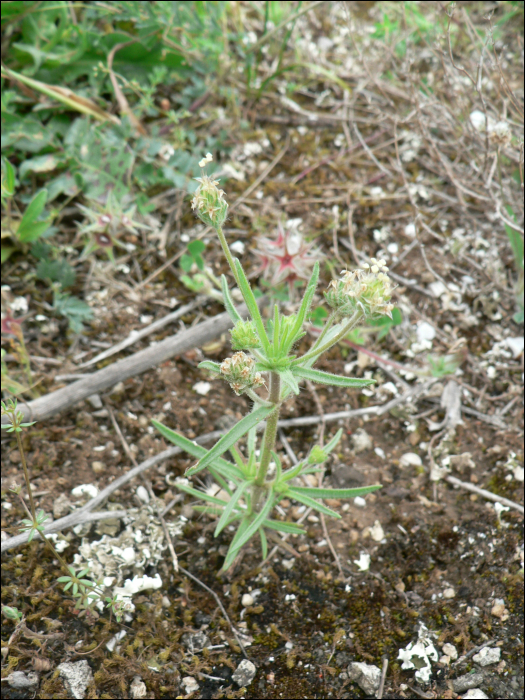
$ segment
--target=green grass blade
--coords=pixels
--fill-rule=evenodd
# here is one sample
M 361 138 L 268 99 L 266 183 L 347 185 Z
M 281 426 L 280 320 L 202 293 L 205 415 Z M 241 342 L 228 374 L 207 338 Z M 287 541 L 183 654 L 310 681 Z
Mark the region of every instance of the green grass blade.
M 242 437 L 253 427 L 266 418 L 271 412 L 275 410 L 275 406 L 261 406 L 255 411 L 247 415 L 240 421 L 216 443 L 214 447 L 203 456 L 199 463 L 186 471 L 187 476 L 195 474 L 199 472 L 210 464 L 211 464 Z M 232 465 L 233 468 L 243 477 L 242 472 Z
M 335 386 L 354 388 L 359 388 L 368 386 L 375 383 L 375 380 L 361 379 L 340 376 L 314 369 L 309 369 L 299 366 L 292 366 L 291 370 L 295 376 L 313 381 L 318 383 Z
M 255 297 L 252 291 L 239 260 L 235 257 L 234 262 L 238 277 L 239 287 L 242 294 L 251 317 L 255 325 L 262 345 L 266 353 L 268 353 L 270 346 L 269 340 L 264 325 Z
M 315 498 L 353 498 L 367 494 L 382 488 L 382 485 L 370 485 L 372 486 L 354 488 L 340 489 L 309 487 L 292 487 L 294 492 L 306 495 Z
M 288 496 L 324 514 L 340 519 L 341 517 L 339 514 L 327 507 L 305 494 L 300 491 L 297 491 L 295 487 L 290 487 L 287 492 Z M 310 489 L 304 489 L 307 491 Z
M 243 482 L 237 489 L 228 503 L 223 512 L 214 532 L 214 537 L 217 537 L 227 524 L 229 518 L 237 504 L 245 489 L 249 485 L 248 482 Z
M 228 314 L 235 325 L 238 321 L 242 321 L 242 319 L 235 307 L 231 298 L 229 289 L 227 281 L 225 275 L 221 275 L 221 285 L 223 296 L 224 305 Z

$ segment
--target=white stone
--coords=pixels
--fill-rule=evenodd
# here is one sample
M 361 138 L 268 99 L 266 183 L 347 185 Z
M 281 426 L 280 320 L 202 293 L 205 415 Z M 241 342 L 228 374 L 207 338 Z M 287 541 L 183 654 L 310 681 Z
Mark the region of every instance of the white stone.
M 80 699 L 85 697 L 85 693 L 88 686 L 93 680 L 93 672 L 86 659 L 73 663 L 63 663 L 58 666 L 59 674 L 66 682 L 73 698 Z
M 379 688 L 381 676 L 381 671 L 377 666 L 359 662 L 352 662 L 347 669 L 349 678 L 353 681 L 357 683 L 366 695 L 375 695 L 375 694 Z
M 244 254 L 245 250 L 245 244 L 243 241 L 237 240 L 230 245 L 230 250 L 240 255 Z
M 137 497 L 144 503 L 149 503 L 150 499 L 149 494 L 147 490 L 143 485 L 139 485 L 137 488 L 136 493 Z
M 357 496 L 354 500 L 354 504 L 359 507 L 363 508 L 366 507 L 366 501 L 364 498 Z
M 401 467 L 410 467 L 408 466 L 421 467 L 422 465 L 422 461 L 420 456 L 415 453 L 410 452 L 402 455 L 400 459 L 399 463 Z
M 456 594 L 454 589 L 450 587 L 450 588 L 445 589 L 443 592 L 443 597 L 446 599 L 450 599 L 454 598 Z
M 447 655 L 450 659 L 454 660 L 458 658 L 458 653 L 456 647 L 449 643 L 445 643 L 447 644 L 444 644 L 442 649 L 443 653 Z
M 520 337 L 511 337 L 506 339 L 506 343 L 509 348 L 513 354 L 514 359 L 518 358 L 523 352 L 524 348 L 524 337 L 522 336 Z
M 469 689 L 465 695 L 461 696 L 462 699 L 469 700 L 475 700 L 479 699 L 480 700 L 487 699 L 490 697 L 485 694 L 482 690 L 478 688 Z
M 385 538 L 385 534 L 381 524 L 379 520 L 375 520 L 374 525 L 369 528 L 370 535 L 373 540 L 377 542 L 381 542 Z
M 359 560 L 354 560 L 355 565 L 356 564 L 360 571 L 365 571 L 369 570 L 371 558 L 369 554 L 365 552 L 361 552 Z
M 244 608 L 248 607 L 253 605 L 254 601 L 253 597 L 249 594 L 247 593 L 242 596 L 242 598 L 241 603 Z
M 418 323 L 416 332 L 419 342 L 426 341 L 424 340 L 431 341 L 435 338 L 436 334 L 436 330 L 432 325 L 425 321 L 422 321 Z
M 182 682 L 184 687 L 186 695 L 192 693 L 199 689 L 199 685 L 195 678 L 190 676 L 182 678 Z
M 208 394 L 211 388 L 211 384 L 209 382 L 205 382 L 201 381 L 193 385 L 193 390 L 200 395 L 204 396 Z
M 489 648 L 491 647 L 484 647 L 477 654 L 473 656 L 473 661 L 483 667 L 496 663 L 500 662 L 501 653 L 501 649 L 498 647 Z

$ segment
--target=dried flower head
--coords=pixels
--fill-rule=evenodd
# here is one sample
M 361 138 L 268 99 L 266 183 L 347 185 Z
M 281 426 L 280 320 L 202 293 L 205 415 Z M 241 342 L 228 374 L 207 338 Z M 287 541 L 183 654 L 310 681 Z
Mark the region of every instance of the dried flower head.
M 224 191 L 218 188 L 219 181 L 212 179 L 203 172 L 201 178 L 195 178 L 200 184 L 196 191 L 191 204 L 193 210 L 195 210 L 199 218 L 207 225 L 216 228 L 220 228 L 226 219 L 227 215 L 228 205 L 224 198 Z M 207 153 L 205 157 L 199 162 L 199 167 L 203 168 L 214 159 L 211 154 Z
M 261 265 L 256 274 L 260 275 L 262 273 L 265 279 L 270 279 L 272 285 L 285 281 L 291 286 L 296 279 L 309 279 L 315 262 L 322 257 L 322 253 L 314 247 L 313 243 L 307 243 L 300 232 L 294 229 L 285 230 L 279 222 L 276 239 L 260 236 L 257 240 L 257 248 L 255 252 L 259 257 Z
M 327 302 L 332 308 L 337 310 L 340 316 L 353 316 L 356 311 L 361 310 L 365 317 L 370 318 L 386 315 L 392 318 L 392 311 L 394 307 L 390 302 L 391 296 L 394 288 L 387 274 L 388 269 L 384 260 L 378 260 L 371 258 L 371 265 L 364 262 L 360 268 L 350 271 L 342 271 L 342 279 L 332 281 L 324 295 Z
M 255 360 L 247 355 L 243 352 L 237 352 L 230 358 L 225 359 L 220 366 L 221 373 L 233 389 L 237 395 L 241 395 L 244 390 L 256 388 L 265 384 L 260 372 L 255 371 Z

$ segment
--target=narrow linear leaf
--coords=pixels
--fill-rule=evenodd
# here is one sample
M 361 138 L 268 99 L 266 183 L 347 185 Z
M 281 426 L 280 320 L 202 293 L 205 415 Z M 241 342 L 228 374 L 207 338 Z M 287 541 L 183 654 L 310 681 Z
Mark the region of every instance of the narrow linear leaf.
M 261 541 L 262 559 L 266 559 L 268 552 L 268 545 L 266 535 L 262 526 L 260 529 L 259 527 L 259 533 Z
M 223 274 L 221 277 L 221 285 L 223 296 L 224 305 L 228 314 L 235 325 L 238 321 L 242 321 L 242 319 L 235 307 L 231 298 L 229 289 L 226 277 Z
M 227 502 L 212 496 L 211 496 L 205 492 L 197 490 L 192 487 L 188 485 L 177 482 L 173 482 L 173 485 L 177 488 L 197 498 L 219 506 L 225 507 L 227 504 Z
M 207 455 L 209 451 L 155 420 L 150 421 L 165 438 L 195 458 L 201 459 Z M 219 458 L 213 460 L 212 466 L 225 477 L 235 481 L 243 480 L 245 475 L 234 465 L 226 460 Z
M 322 448 L 324 453 L 328 455 L 333 451 L 339 442 L 343 433 L 343 429 L 339 429 L 333 438 L 327 444 L 327 445 Z
M 274 496 L 270 493 L 266 502 L 261 510 L 253 520 L 249 524 L 247 528 L 240 534 L 237 532 L 229 548 L 237 551 L 245 544 L 246 544 L 263 523 L 273 508 L 274 500 Z
M 338 513 L 318 502 L 304 493 L 297 491 L 294 487 L 290 487 L 287 492 L 288 496 L 324 514 L 340 519 L 341 517 Z
M 213 466 L 209 464 L 208 469 L 214 478 L 217 482 L 225 491 L 230 496 L 232 495 L 232 491 L 227 482 L 221 476 Z M 235 485 L 237 486 L 238 481 L 234 481 Z
M 245 532 L 249 525 L 250 521 L 247 515 L 241 521 L 238 527 L 237 533 L 231 543 L 229 548 L 224 562 L 222 568 L 223 571 L 225 571 L 230 567 L 238 552 L 238 548 L 234 547 L 234 541 L 236 537 Z
M 280 482 L 284 482 L 288 481 L 297 476 L 301 473 L 302 468 L 304 464 L 303 460 L 293 467 L 285 471 L 282 475 Z
M 309 487 L 293 487 L 294 492 L 306 495 L 315 498 L 353 498 L 367 494 L 382 488 L 382 485 L 370 485 L 372 486 L 354 488 L 340 489 Z
M 358 388 L 365 387 L 375 383 L 375 380 L 353 378 L 336 375 L 318 370 L 297 366 L 292 366 L 292 371 L 295 376 L 323 384 L 343 387 Z
M 297 534 L 304 534 L 304 529 L 298 525 L 289 522 L 266 519 L 263 523 L 265 527 L 282 532 L 286 533 Z
M 268 352 L 270 345 L 266 331 L 255 297 L 252 291 L 239 260 L 235 257 L 234 262 L 238 276 L 239 286 L 240 289 L 252 319 L 256 326 L 259 337 L 265 351 Z
M 199 369 L 205 369 L 210 371 L 216 373 L 220 374 L 220 364 L 212 361 L 206 360 L 207 361 L 200 362 L 198 366 Z
M 214 537 L 217 537 L 227 524 L 229 518 L 237 504 L 244 491 L 248 485 L 248 482 L 243 482 L 237 489 L 233 495 L 225 508 L 219 521 L 214 532 Z
M 261 406 L 255 411 L 247 415 L 216 443 L 214 447 L 200 460 L 198 464 L 186 471 L 187 476 L 192 475 L 199 472 L 212 463 L 249 431 L 253 427 L 266 418 L 269 414 L 275 410 L 275 406 Z M 241 475 L 242 479 L 242 472 L 232 465 Z
M 314 266 L 312 274 L 306 288 L 301 305 L 297 315 L 297 320 L 294 326 L 291 337 L 294 341 L 298 332 L 301 331 L 303 324 L 308 313 L 317 287 L 319 275 L 319 264 L 317 261 Z
M 279 372 L 282 382 L 296 395 L 299 395 L 300 393 L 299 385 L 295 376 L 295 372 L 288 369 L 283 371 Z

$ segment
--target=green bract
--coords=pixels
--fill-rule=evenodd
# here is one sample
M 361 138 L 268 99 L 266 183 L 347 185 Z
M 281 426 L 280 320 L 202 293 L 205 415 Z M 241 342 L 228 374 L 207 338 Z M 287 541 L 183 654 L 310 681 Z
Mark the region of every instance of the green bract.
M 265 324 L 257 301 L 239 260 L 232 257 L 221 227 L 227 215 L 227 204 L 215 181 L 203 174 L 192 205 L 203 222 L 214 227 L 248 311 L 249 318 L 243 320 L 233 303 L 225 275 L 220 279 L 224 305 L 233 323 L 231 343 L 235 353 L 221 363 L 206 360 L 198 366 L 227 381 L 237 394 L 245 393 L 254 403 L 252 411 L 223 436 L 212 449 L 207 450 L 158 422 L 152 422 L 162 435 L 199 461 L 186 472 L 186 478 L 208 468 L 222 489 L 215 497 L 194 487 L 185 478 L 176 483 L 180 490 L 204 501 L 207 505 L 194 507 L 217 516 L 216 537 L 232 524 L 237 528 L 223 564 L 223 571 L 228 569 L 241 549 L 254 535 L 259 534 L 263 558 L 267 556 L 267 529 L 296 535 L 304 531 L 299 525 L 270 517 L 275 507 L 282 499 L 292 499 L 323 514 L 339 518 L 339 514 L 319 501 L 325 498 L 354 498 L 381 488 L 378 484 L 354 489 L 339 489 L 304 487 L 301 479 L 303 475 L 319 471 L 341 439 L 342 429 L 325 446 L 315 445 L 306 459 L 284 471 L 275 447 L 281 402 L 291 393 L 299 394 L 301 382 L 306 380 L 347 389 L 365 387 L 374 381 L 336 375 L 313 367 L 321 355 L 347 335 L 350 330 L 368 318 L 391 314 L 393 306 L 390 302 L 392 289 L 384 261 L 375 261 L 355 271 L 344 271 L 342 279 L 332 282 L 325 296 L 333 311 L 312 347 L 302 357 L 291 353 L 305 333 L 303 327 L 308 320 L 319 277 L 319 262 L 315 264 L 296 314 L 283 315 L 277 304 Z M 260 451 L 257 450 L 257 425 L 266 421 Z M 267 373 L 269 387 L 266 397 L 256 393 L 265 384 L 261 373 Z M 245 435 L 247 439 L 245 452 L 237 444 Z M 209 153 L 200 163 L 203 169 L 212 158 Z M 234 461 L 223 459 L 228 450 Z

